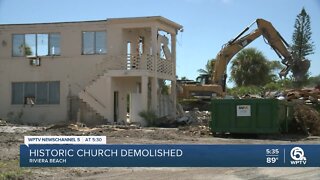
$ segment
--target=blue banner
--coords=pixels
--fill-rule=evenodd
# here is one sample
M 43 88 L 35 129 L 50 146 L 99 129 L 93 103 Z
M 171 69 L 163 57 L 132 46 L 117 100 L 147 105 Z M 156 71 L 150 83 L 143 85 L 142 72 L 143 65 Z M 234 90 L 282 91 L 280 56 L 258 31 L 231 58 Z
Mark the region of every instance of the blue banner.
M 105 144 L 103 145 L 20 145 L 20 166 L 23 167 L 320 167 L 320 145 L 201 145 L 197 144 L 191 145 L 174 145 L 170 144 L 146 145 L 133 145 L 129 144 L 123 145 Z

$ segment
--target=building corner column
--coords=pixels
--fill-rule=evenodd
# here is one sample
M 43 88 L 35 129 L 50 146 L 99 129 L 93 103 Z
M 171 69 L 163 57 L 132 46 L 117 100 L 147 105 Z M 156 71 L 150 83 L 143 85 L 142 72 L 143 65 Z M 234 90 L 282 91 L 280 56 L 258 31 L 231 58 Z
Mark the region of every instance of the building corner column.
M 177 102 L 176 87 L 177 86 L 176 81 L 176 34 L 171 33 L 171 49 L 172 69 L 171 89 L 171 99 L 173 108 L 172 115 L 175 119 L 176 117 L 176 107 Z
M 155 111 L 156 115 L 159 115 L 158 102 L 158 92 L 157 94 L 158 86 L 158 81 L 156 77 L 153 77 L 151 83 L 151 94 L 152 110 Z
M 141 106 L 143 110 L 148 110 L 148 77 L 146 76 L 141 76 Z

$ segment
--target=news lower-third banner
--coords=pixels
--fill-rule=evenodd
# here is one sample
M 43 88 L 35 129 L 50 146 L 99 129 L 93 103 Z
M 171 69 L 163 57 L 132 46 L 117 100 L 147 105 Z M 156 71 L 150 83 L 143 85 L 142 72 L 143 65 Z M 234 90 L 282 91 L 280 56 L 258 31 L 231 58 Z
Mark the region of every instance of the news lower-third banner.
M 182 144 L 145 144 L 141 145 L 125 144 L 76 144 L 24 144 L 20 145 L 20 166 L 23 167 L 320 167 L 320 145 L 303 145 L 299 144 L 291 145 L 208 145 L 190 144 L 186 145 Z

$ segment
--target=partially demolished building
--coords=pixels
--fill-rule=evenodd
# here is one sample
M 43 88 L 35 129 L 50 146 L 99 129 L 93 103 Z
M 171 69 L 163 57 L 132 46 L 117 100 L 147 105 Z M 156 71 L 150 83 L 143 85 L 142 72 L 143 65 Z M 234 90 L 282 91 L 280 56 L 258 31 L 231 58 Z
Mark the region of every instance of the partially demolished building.
M 30 24 L 20 24 L 0 25 L 0 107 L 0 118 L 37 124 L 49 124 L 64 121 L 79 121 L 90 125 L 124 121 L 129 117 L 130 121 L 144 124 L 138 112 L 152 110 L 160 117 L 168 115 L 176 116 L 174 111 L 176 104 L 176 36 L 182 26 L 163 17 L 157 16 L 154 17 L 119 18 L 97 21 Z M 165 82 L 171 82 L 170 93 L 163 94 L 162 87 Z

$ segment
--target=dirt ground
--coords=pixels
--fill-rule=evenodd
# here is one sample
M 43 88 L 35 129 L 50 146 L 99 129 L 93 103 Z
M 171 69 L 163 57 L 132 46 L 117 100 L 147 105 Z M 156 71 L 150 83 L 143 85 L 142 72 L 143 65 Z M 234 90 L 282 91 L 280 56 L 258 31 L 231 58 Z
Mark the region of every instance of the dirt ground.
M 320 137 L 316 136 L 312 136 L 306 137 L 298 135 L 257 136 L 235 137 L 213 137 L 208 130 L 204 130 L 198 131 L 200 127 L 194 128 L 190 127 L 176 128 L 142 128 L 126 126 L 103 126 L 91 129 L 75 126 L 37 127 L 5 124 L 0 126 L 0 179 L 150 179 L 154 180 L 163 179 L 320 179 L 320 168 L 19 168 L 19 145 L 23 143 L 24 135 L 99 135 L 107 137 L 107 143 L 120 144 L 196 144 L 294 144 L 320 144 Z

